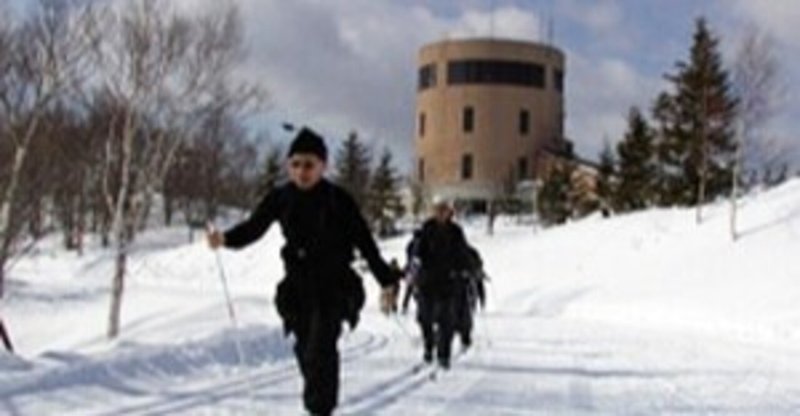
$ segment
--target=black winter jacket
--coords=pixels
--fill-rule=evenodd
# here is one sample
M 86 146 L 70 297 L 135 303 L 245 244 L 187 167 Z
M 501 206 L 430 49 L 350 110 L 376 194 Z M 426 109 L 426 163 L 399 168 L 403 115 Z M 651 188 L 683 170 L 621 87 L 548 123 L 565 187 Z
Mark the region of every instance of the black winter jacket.
M 353 199 L 341 188 L 323 179 L 317 186 L 307 191 L 300 190 L 291 183 L 278 188 L 265 197 L 258 205 L 247 220 L 225 232 L 225 247 L 237 249 L 249 245 L 261 237 L 275 221 L 279 221 L 286 243 L 281 252 L 288 274 L 295 272 L 312 275 L 314 282 L 324 287 L 333 282 L 326 281 L 329 274 L 349 268 L 354 258 L 354 248 L 358 249 L 367 262 L 373 274 L 383 287 L 397 283 L 397 279 L 381 256 L 374 239 Z
M 291 183 L 278 188 L 266 196 L 258 205 L 247 220 L 225 232 L 225 245 L 229 248 L 239 249 L 251 244 L 265 234 L 273 222 L 279 222 L 286 242 L 281 251 L 288 277 L 279 285 L 276 297 L 276 304 L 288 331 L 292 330 L 293 320 L 307 309 L 309 302 L 336 305 L 335 299 L 343 301 L 341 315 L 354 327 L 364 300 L 364 291 L 360 281 L 350 265 L 354 259 L 354 249 L 358 249 L 367 262 L 374 276 L 381 286 L 385 287 L 396 284 L 401 277 L 394 273 L 380 255 L 377 245 L 352 197 L 341 188 L 323 179 L 319 184 L 310 190 L 303 191 Z
M 468 243 L 460 226 L 453 222 L 439 223 L 432 218 L 424 223 L 421 231 L 417 248 L 417 255 L 421 264 L 421 274 L 418 284 L 420 292 L 425 296 L 445 297 L 454 295 L 454 286 L 457 273 L 470 268 L 471 261 Z

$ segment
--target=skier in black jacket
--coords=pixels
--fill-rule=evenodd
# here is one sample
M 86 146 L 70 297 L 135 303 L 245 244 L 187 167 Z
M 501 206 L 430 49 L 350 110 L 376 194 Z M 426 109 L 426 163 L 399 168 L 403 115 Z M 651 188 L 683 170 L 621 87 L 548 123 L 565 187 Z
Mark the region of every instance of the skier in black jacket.
M 480 255 L 476 248 L 472 246 L 468 246 L 469 263 L 468 268 L 460 271 L 457 278 L 456 313 L 456 318 L 455 331 L 459 336 L 463 350 L 468 349 L 472 344 L 472 332 L 474 324 L 474 314 L 479 304 L 484 309 L 486 300 L 484 280 L 486 280 L 486 276 L 483 268 L 483 263 Z
M 451 346 L 457 319 L 457 304 L 458 288 L 456 279 L 459 272 L 468 268 L 469 262 L 469 247 L 461 227 L 452 221 L 453 209 L 448 203 L 441 202 L 436 204 L 434 217 L 423 224 L 416 250 L 421 269 L 416 284 L 418 296 L 418 320 L 421 327 L 424 341 L 424 360 L 429 363 L 433 361 L 434 347 L 439 365 L 445 369 L 450 368 Z
M 374 240 L 354 200 L 342 189 L 323 178 L 327 157 L 327 150 L 321 137 L 305 127 L 292 143 L 288 155 L 289 182 L 264 197 L 247 220 L 224 233 L 213 230 L 207 236 L 212 249 L 223 247 L 238 249 L 253 243 L 265 233 L 273 222 L 279 222 L 286 241 L 281 253 L 285 266 L 286 276 L 278 285 L 275 302 L 287 333 L 295 336 L 295 353 L 304 381 L 303 399 L 306 409 L 313 415 L 330 415 L 338 403 L 339 355 L 337 347 L 343 320 L 356 327 L 365 296 L 361 280 L 350 265 L 354 258 L 354 247 L 359 250 L 382 288 L 381 309 L 386 313 L 395 310 L 399 276 L 393 273 L 381 256 Z
M 402 300 L 401 307 L 402 314 L 407 314 L 408 307 L 411 299 L 416 294 L 416 283 L 419 273 L 419 260 L 417 256 L 418 250 L 418 245 L 421 234 L 421 230 L 415 230 L 412 235 L 412 240 L 406 245 L 406 257 L 407 255 L 405 271 L 405 293 Z

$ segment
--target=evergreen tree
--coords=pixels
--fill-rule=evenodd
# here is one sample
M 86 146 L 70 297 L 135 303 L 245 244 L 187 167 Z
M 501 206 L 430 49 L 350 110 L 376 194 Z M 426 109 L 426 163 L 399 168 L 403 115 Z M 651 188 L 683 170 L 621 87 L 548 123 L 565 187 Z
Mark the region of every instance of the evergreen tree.
M 270 193 L 281 184 L 287 180 L 287 176 L 283 164 L 283 150 L 277 146 L 271 148 L 267 153 L 265 159 L 262 173 L 259 185 L 259 195 L 262 197 Z
M 681 156 L 680 147 L 676 145 L 676 141 L 667 139 L 672 132 L 676 130 L 675 124 L 678 123 L 674 104 L 671 96 L 666 92 L 661 92 L 657 98 L 653 107 L 653 119 L 656 124 L 653 131 L 654 137 L 653 149 L 655 157 L 655 167 L 654 200 L 658 206 L 669 206 L 675 204 L 678 199 L 676 195 L 679 191 L 682 181 L 683 171 L 678 164 Z
M 572 164 L 569 160 L 557 160 L 552 167 L 546 176 L 544 182 L 537 195 L 537 207 L 540 220 L 546 225 L 564 224 L 572 215 L 572 175 L 574 168 Z
M 615 196 L 614 204 L 617 209 L 624 212 L 646 208 L 654 202 L 654 187 L 656 179 L 654 136 L 652 130 L 638 108 L 633 107 L 630 111 L 628 118 L 628 127 L 624 138 L 617 146 L 617 151 L 619 158 L 619 182 Z
M 370 149 L 359 139 L 357 133 L 354 131 L 349 134 L 347 139 L 340 148 L 337 154 L 334 181 L 348 191 L 363 213 L 367 206 L 371 171 L 372 157 Z
M 767 188 L 775 187 L 784 183 L 789 179 L 789 167 L 788 163 L 783 163 L 779 169 L 774 170 L 769 167 L 765 170 L 765 174 L 764 183 Z
M 399 193 L 400 178 L 394 165 L 392 155 L 387 148 L 382 155 L 373 175 L 370 187 L 367 215 L 371 223 L 380 236 L 387 236 L 393 234 L 396 230 L 396 222 L 405 212 L 401 197 Z
M 660 176 L 661 203 L 668 205 L 694 205 L 701 204 L 728 193 L 731 186 L 731 171 L 735 150 L 733 127 L 737 103 L 731 89 L 728 72 L 724 69 L 719 49 L 719 40 L 710 31 L 705 19 L 698 19 L 688 62 L 679 61 L 676 65 L 676 73 L 666 77 L 672 83 L 672 91 L 663 93 L 657 101 L 654 110 L 654 117 L 661 127 L 658 153 L 663 175 Z
M 600 154 L 600 161 L 597 186 L 597 194 L 600 201 L 600 208 L 606 216 L 608 214 L 609 208 L 613 206 L 616 198 L 617 181 L 616 178 L 617 175 L 616 168 L 617 163 L 613 149 L 607 139 L 604 142 L 604 147 Z

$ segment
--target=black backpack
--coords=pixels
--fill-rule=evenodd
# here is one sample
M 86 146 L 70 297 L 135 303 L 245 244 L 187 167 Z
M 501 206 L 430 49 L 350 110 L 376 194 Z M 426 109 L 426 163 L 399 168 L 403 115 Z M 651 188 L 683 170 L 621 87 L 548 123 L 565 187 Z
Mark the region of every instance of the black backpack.
M 456 273 L 463 268 L 465 257 L 466 244 L 458 227 L 454 224 L 439 225 L 431 221 L 424 225 L 418 249 L 418 254 L 421 262 L 422 270 L 420 277 L 420 286 L 435 289 L 447 290 L 452 284 Z

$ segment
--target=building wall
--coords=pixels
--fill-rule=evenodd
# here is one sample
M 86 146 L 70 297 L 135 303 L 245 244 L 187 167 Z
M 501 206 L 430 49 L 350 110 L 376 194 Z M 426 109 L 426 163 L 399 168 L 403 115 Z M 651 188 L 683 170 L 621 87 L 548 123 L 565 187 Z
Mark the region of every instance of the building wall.
M 527 158 L 527 178 L 534 177 L 543 154 L 541 148 L 545 143 L 557 141 L 563 137 L 564 104 L 563 93 L 555 88 L 555 71 L 564 72 L 565 59 L 563 53 L 554 48 L 534 43 L 488 39 L 445 41 L 423 47 L 419 53 L 418 68 L 433 64 L 436 69 L 436 85 L 430 88 L 418 90 L 415 141 L 418 164 L 417 177 L 427 188 L 430 195 L 454 199 L 492 199 L 504 194 L 509 185 L 519 179 L 519 158 Z M 448 62 L 473 59 L 535 63 L 544 67 L 544 88 L 517 85 L 471 84 L 448 85 Z M 471 180 L 461 180 L 462 159 L 465 154 L 471 154 L 473 161 L 473 175 Z M 474 130 L 470 133 L 463 132 L 463 113 L 465 106 L 474 108 Z M 529 112 L 529 131 L 526 136 L 519 133 L 519 117 L 522 110 Z M 424 134 L 420 134 L 420 115 L 424 113 Z M 424 175 L 420 171 L 419 160 L 424 160 Z

